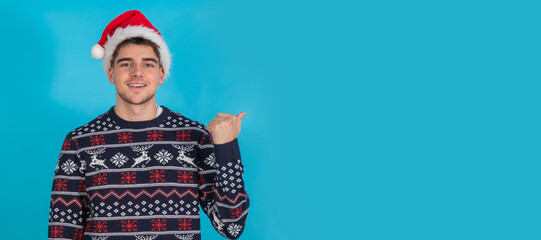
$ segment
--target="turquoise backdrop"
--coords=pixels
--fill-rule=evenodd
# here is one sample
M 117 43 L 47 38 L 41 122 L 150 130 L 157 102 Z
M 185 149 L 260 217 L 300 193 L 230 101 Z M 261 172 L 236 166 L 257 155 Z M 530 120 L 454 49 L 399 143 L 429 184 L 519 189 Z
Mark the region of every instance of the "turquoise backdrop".
M 2 153 L 0 172 L 0 239 L 46 239 L 53 173 L 64 135 L 109 109 L 115 102 L 115 91 L 102 70 L 101 61 L 91 58 L 90 51 L 109 22 L 125 10 L 138 9 L 161 31 L 173 54 L 171 77 L 158 89 L 157 102 L 206 125 L 219 112 L 237 113 L 247 111 L 239 138 L 245 170 L 246 187 L 252 202 L 246 229 L 241 239 L 275 240 L 296 239 L 540 239 L 540 142 L 541 5 L 539 1 L 295 1 L 291 0 L 257 1 L 240 0 L 220 1 L 11 1 L 2 3 L 0 18 L 5 31 L 0 39 L 4 54 L 1 60 L 1 116 L 0 125 Z M 223 239 L 212 228 L 207 218 L 202 216 L 202 239 Z

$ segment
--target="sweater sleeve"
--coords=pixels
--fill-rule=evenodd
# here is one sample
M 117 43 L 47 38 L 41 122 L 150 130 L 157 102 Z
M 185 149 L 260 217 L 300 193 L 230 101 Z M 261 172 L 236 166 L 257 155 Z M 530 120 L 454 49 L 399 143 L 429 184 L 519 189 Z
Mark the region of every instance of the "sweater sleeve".
M 84 235 L 87 199 L 85 180 L 85 171 L 86 163 L 81 160 L 77 152 L 77 141 L 66 136 L 58 160 L 53 179 L 53 184 L 51 197 L 48 232 L 48 239 L 69 239 L 82 240 Z
M 202 208 L 209 218 L 216 231 L 228 239 L 237 239 L 242 233 L 244 229 L 249 209 L 249 198 L 244 186 L 243 175 L 243 166 L 241 160 L 239 147 L 237 138 L 228 143 L 213 145 L 212 135 L 206 133 L 200 143 L 199 156 L 200 165 L 199 174 L 199 198 Z

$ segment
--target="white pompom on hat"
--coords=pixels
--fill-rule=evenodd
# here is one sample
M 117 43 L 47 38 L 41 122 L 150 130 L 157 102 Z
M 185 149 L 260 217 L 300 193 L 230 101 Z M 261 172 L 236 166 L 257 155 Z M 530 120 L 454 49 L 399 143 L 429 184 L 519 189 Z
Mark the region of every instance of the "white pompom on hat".
M 166 78 L 169 74 L 169 70 L 171 65 L 171 54 L 159 31 L 155 28 L 141 12 L 137 10 L 131 10 L 122 14 L 109 23 L 102 34 L 100 41 L 92 47 L 91 52 L 92 57 L 98 59 L 103 58 L 103 67 L 106 74 L 107 74 L 110 67 L 112 55 L 118 45 L 123 41 L 130 38 L 137 37 L 144 38 L 153 42 L 159 47 L 160 55 L 160 61 L 164 69 L 164 74 Z

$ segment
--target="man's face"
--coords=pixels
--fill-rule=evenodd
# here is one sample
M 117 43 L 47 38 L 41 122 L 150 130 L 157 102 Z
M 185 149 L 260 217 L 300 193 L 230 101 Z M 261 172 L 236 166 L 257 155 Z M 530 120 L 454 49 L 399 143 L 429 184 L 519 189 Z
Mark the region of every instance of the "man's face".
M 108 74 L 109 81 L 115 85 L 117 92 L 117 100 L 121 101 L 128 104 L 137 105 L 141 105 L 155 99 L 155 93 L 159 85 L 163 83 L 164 79 L 164 70 L 159 66 L 157 57 L 152 47 L 144 45 L 129 44 L 120 48 L 117 56 Z

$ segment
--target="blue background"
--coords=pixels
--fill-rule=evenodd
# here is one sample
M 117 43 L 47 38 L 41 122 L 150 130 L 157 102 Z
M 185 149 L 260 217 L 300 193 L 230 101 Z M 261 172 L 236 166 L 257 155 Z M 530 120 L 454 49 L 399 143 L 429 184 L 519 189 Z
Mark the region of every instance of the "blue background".
M 57 2 L 11 1 L 3 4 L 0 15 L 4 30 L 1 40 L 4 54 L 1 61 L 1 165 L 0 230 L 2 239 L 44 239 L 46 235 L 53 173 L 64 135 L 104 112 L 115 103 L 115 91 L 103 72 L 100 60 L 91 59 L 90 50 L 110 20 L 127 10 L 138 9 L 160 30 L 174 55 L 171 76 L 158 90 L 156 102 L 206 124 L 219 112 L 237 113 L 247 111 L 239 138 L 245 169 L 246 186 L 252 201 L 247 226 L 241 239 L 540 239 L 540 85 L 540 4 L 532 1 L 240 1 L 127 1 Z M 206 217 L 202 216 L 203 239 L 220 239 Z

